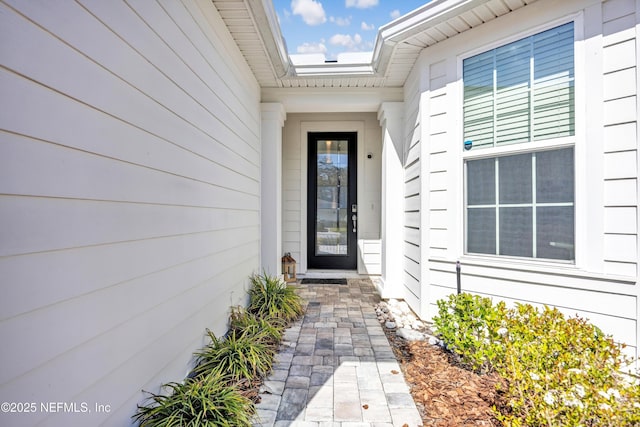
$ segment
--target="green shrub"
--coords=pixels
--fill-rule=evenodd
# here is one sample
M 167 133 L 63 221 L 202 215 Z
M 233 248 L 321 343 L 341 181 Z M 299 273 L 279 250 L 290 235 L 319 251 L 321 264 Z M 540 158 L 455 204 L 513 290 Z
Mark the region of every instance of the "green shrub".
M 501 376 L 509 380 L 507 397 L 512 413 L 499 417 L 506 426 L 552 426 L 631 426 L 640 424 L 640 387 L 627 381 L 621 370 L 631 362 L 623 354 L 620 346 L 596 327 L 581 318 L 565 318 L 557 309 L 546 307 L 541 311 L 529 305 L 520 305 L 510 311 L 507 321 L 508 333 L 505 337 L 505 356 L 496 367 Z
M 240 333 L 249 336 L 269 346 L 274 347 L 281 341 L 283 332 L 287 323 L 282 319 L 273 317 L 267 318 L 259 317 L 249 312 L 245 309 L 241 307 L 234 307 L 231 309 L 230 322 L 230 332 Z
M 461 359 L 477 370 L 494 370 L 506 380 L 507 386 L 505 393 L 509 412 L 495 414 L 505 426 L 517 427 L 524 426 L 640 426 L 640 384 L 621 372 L 632 363 L 622 352 L 621 347 L 596 327 L 581 318 L 565 318 L 557 309 L 546 307 L 541 311 L 530 305 L 520 305 L 508 310 L 501 303 L 493 307 L 488 299 L 462 294 L 438 302 L 439 315 L 434 318 L 434 325 L 448 347 L 460 355 Z
M 262 377 L 270 371 L 275 353 L 275 349 L 263 343 L 260 336 L 252 334 L 246 334 L 233 330 L 224 338 L 217 338 L 209 329 L 207 332 L 212 341 L 207 346 L 195 353 L 198 359 L 194 374 L 199 375 L 206 375 L 211 372 L 225 374 L 232 380 L 236 382 L 243 380 L 251 380 Z
M 502 302 L 494 306 L 489 298 L 484 298 L 474 295 L 464 293 L 459 295 L 451 295 L 448 300 L 441 300 L 437 302 L 439 309 L 439 316 L 434 317 L 434 326 L 445 343 L 448 349 L 460 356 L 463 364 L 478 372 L 485 372 L 491 369 L 495 360 L 504 356 L 504 347 L 500 339 L 505 332 L 505 320 L 506 306 Z
M 133 417 L 141 427 L 213 427 L 217 426 L 226 427 L 251 427 L 251 417 L 254 411 L 252 403 L 244 397 L 233 387 L 228 385 L 228 381 L 220 372 L 196 378 L 189 378 L 183 383 L 170 383 L 166 385 L 172 392 L 167 395 L 151 394 L 150 403 L 144 406 L 138 406 L 138 411 Z
M 279 277 L 269 276 L 266 273 L 262 275 L 253 275 L 251 278 L 251 286 L 249 290 L 250 301 L 248 311 L 256 316 L 264 318 L 278 318 L 288 322 L 295 320 L 303 314 L 304 310 L 303 301 L 296 293 L 294 287 L 286 284 Z

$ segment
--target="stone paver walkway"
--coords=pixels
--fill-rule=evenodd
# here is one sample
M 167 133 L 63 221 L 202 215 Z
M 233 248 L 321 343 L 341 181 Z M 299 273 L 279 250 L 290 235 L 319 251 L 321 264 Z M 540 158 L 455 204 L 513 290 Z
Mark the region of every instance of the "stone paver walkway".
M 383 427 L 399 426 L 416 427 L 422 425 L 419 414 L 395 357 L 374 311 L 374 306 L 380 299 L 370 279 L 348 279 L 348 285 L 300 285 L 300 295 L 309 303 L 305 316 L 285 332 L 284 340 L 275 362 L 272 373 L 264 383 L 261 403 L 257 405 L 256 427 Z

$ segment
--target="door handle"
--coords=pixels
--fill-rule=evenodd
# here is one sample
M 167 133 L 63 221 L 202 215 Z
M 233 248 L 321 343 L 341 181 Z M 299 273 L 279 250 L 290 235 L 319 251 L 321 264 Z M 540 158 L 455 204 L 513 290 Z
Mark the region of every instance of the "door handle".
M 354 233 L 357 232 L 357 215 L 355 214 L 353 214 L 351 218 L 353 223 L 353 231 Z

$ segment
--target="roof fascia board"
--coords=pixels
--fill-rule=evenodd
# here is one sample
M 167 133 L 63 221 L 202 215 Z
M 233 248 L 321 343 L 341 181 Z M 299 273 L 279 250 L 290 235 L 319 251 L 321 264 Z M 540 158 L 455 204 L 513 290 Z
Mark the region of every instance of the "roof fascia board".
M 435 0 L 379 28 L 374 49 L 372 68 L 382 75 L 385 75 L 395 46 L 399 43 L 429 28 L 437 25 L 487 2 L 489 0 Z
M 246 3 L 256 24 L 256 26 L 271 62 L 277 77 L 280 78 L 285 77 L 291 74 L 293 68 L 288 54 L 287 49 L 273 5 L 272 1 L 268 0 L 245 0 Z

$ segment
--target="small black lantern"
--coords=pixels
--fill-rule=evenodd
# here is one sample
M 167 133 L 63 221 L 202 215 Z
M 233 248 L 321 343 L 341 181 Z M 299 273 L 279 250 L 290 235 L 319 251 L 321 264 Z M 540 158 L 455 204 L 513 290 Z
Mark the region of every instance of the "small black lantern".
M 284 275 L 284 279 L 286 283 L 292 282 L 296 282 L 297 278 L 296 277 L 296 260 L 292 257 L 290 252 L 287 252 L 282 258 L 282 274 Z

